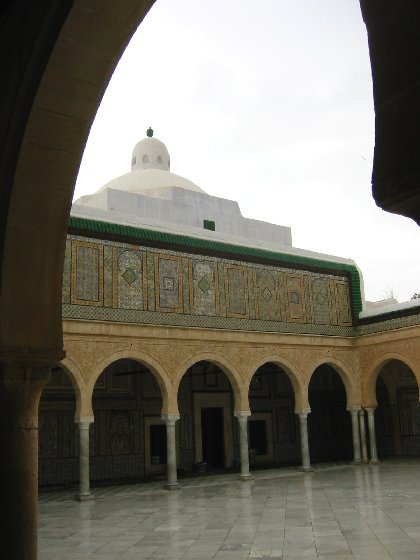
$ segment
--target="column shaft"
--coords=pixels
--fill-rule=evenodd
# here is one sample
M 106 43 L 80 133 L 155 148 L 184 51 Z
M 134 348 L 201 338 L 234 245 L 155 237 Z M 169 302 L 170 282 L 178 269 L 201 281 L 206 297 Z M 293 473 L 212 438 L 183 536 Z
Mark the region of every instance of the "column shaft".
M 367 448 L 366 432 L 365 421 L 365 410 L 360 408 L 359 413 L 359 422 L 360 434 L 361 444 L 362 462 L 366 464 L 367 463 L 369 462 Z
M 252 479 L 249 469 L 249 456 L 248 433 L 248 418 L 252 412 L 248 411 L 239 411 L 234 413 L 237 418 L 239 427 L 240 445 L 240 464 L 241 468 L 240 479 L 243 480 L 247 480 Z
M 50 367 L 33 367 L 29 365 L 0 365 L 0 453 L 2 458 L 0 462 L 0 510 L 2 521 L 1 536 L 1 557 L 5 560 L 37 560 L 37 509 L 38 487 L 38 406 L 42 388 L 50 378 Z
M 79 427 L 79 494 L 75 497 L 81 501 L 92 499 L 94 498 L 90 491 L 90 478 L 89 469 L 90 465 L 89 434 L 90 425 L 93 421 L 93 418 L 84 418 L 76 420 Z
M 165 488 L 170 490 L 180 488 L 177 480 L 176 435 L 175 425 L 177 420 L 179 419 L 179 415 L 170 415 L 162 415 L 162 419 L 164 420 L 166 425 L 167 447 L 167 481 L 165 485 Z
M 351 415 L 352 428 L 353 450 L 353 462 L 356 466 L 361 464 L 360 435 L 359 434 L 359 419 L 358 421 L 359 407 L 352 407 L 349 411 Z
M 308 436 L 307 417 L 310 412 L 310 409 L 305 409 L 305 410 L 298 412 L 299 416 L 300 424 L 300 434 L 301 446 L 302 466 L 303 471 L 311 471 L 310 455 L 309 446 Z
M 366 408 L 368 415 L 369 441 L 370 439 L 370 458 L 371 456 L 370 463 L 373 464 L 379 464 L 377 453 L 376 436 L 375 425 L 374 414 L 375 408 Z

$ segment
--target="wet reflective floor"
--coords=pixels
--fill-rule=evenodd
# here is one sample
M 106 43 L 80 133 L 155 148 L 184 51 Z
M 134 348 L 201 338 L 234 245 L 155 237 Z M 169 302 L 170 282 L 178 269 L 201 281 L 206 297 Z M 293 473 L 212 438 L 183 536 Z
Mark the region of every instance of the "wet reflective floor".
M 328 464 L 316 466 L 314 472 L 305 474 L 293 468 L 255 472 L 253 481 L 241 482 L 235 474 L 197 477 L 181 480 L 182 489 L 174 491 L 163 490 L 162 482 L 96 488 L 94 501 L 78 502 L 70 491 L 40 493 L 39 502 L 39 529 L 38 538 L 39 560 L 113 560 L 168 559 L 210 560 L 270 559 L 405 560 L 420 559 L 420 459 L 388 460 L 377 466 L 365 465 Z

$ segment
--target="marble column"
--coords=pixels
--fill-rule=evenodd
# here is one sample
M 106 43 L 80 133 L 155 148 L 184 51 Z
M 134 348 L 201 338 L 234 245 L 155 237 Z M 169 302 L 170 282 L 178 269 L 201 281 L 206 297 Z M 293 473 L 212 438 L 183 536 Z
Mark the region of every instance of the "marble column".
M 377 453 L 376 439 L 375 424 L 374 415 L 375 409 L 371 407 L 367 407 L 366 410 L 368 414 L 369 441 L 370 443 L 370 464 L 379 464 Z
M 360 444 L 359 425 L 359 421 L 358 417 L 359 413 L 359 406 L 354 406 L 349 409 L 351 416 L 352 430 L 353 450 L 353 464 L 357 465 L 361 465 L 361 453 Z
M 79 492 L 76 496 L 76 500 L 83 501 L 94 499 L 94 495 L 90 493 L 90 486 L 89 463 L 90 465 L 89 430 L 90 426 L 94 419 L 93 417 L 82 417 L 75 420 L 79 428 Z
M 241 472 L 239 478 L 244 481 L 249 480 L 253 478 L 249 471 L 249 456 L 248 433 L 248 418 L 252 412 L 249 411 L 238 411 L 234 413 L 238 421 L 239 426 L 240 446 L 240 458 Z
M 362 462 L 365 464 L 369 463 L 367 448 L 366 432 L 365 419 L 365 411 L 362 407 L 359 411 L 359 424 L 360 434 L 361 446 Z
M 167 447 L 167 481 L 164 487 L 169 490 L 179 489 L 180 486 L 177 480 L 177 470 L 176 447 L 176 428 L 175 430 L 176 421 L 179 420 L 179 415 L 175 414 L 166 414 L 161 417 L 164 421 L 166 425 Z
M 0 556 L 6 560 L 37 560 L 37 512 L 38 490 L 38 409 L 42 388 L 49 381 L 51 364 L 44 364 L 41 359 L 33 364 L 24 359 L 0 357 L 0 503 L 1 523 Z
M 312 470 L 310 462 L 310 456 L 308 436 L 307 417 L 310 412 L 310 408 L 301 411 L 297 411 L 298 416 L 299 414 L 300 426 L 301 454 L 302 458 L 302 469 L 307 472 Z

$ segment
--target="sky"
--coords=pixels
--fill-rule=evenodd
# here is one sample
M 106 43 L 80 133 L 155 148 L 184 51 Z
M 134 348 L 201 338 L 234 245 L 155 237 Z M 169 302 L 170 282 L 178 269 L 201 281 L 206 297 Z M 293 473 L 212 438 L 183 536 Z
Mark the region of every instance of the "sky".
M 300 248 L 353 259 L 362 271 L 366 300 L 375 301 L 392 296 L 403 302 L 420 290 L 420 229 L 412 220 L 384 212 L 375 204 L 370 190 L 374 141 L 374 117 L 371 73 L 366 32 L 358 0 L 241 0 L 157 0 L 133 37 L 116 69 L 104 96 L 91 129 L 76 183 L 74 200 L 95 191 L 112 179 L 130 171 L 131 153 L 136 143 L 146 136 L 146 129 L 151 125 L 157 137 L 165 143 L 171 156 L 171 171 L 193 181 L 209 194 L 238 201 L 243 216 L 291 227 L 293 245 Z

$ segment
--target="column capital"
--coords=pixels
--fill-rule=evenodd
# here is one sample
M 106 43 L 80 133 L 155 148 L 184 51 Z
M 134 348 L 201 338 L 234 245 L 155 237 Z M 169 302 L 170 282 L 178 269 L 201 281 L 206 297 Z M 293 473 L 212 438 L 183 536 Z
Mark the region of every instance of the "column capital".
M 365 409 L 362 407 L 361 407 L 358 412 L 359 416 L 364 416 L 365 414 Z
M 234 411 L 234 416 L 239 419 L 238 420 L 247 418 L 251 415 L 251 411 L 249 410 L 245 410 L 243 411 Z
M 310 408 L 304 408 L 299 410 L 295 409 L 295 413 L 299 415 L 301 417 L 305 418 L 310 414 L 311 410 Z
M 354 405 L 347 408 L 347 410 L 352 414 L 358 414 L 361 409 L 360 405 Z
M 367 412 L 369 416 L 373 416 L 375 411 L 376 407 L 365 407 L 365 409 Z
M 11 346 L 0 346 L 0 363 L 7 365 L 23 366 L 28 365 L 35 367 L 52 367 L 62 360 L 65 356 L 65 351 L 61 348 L 47 348 Z
M 163 414 L 162 413 L 161 418 L 165 423 L 170 424 L 174 424 L 180 419 L 180 415 L 178 414 Z
M 79 425 L 79 426 L 82 430 L 84 425 L 89 425 L 92 423 L 94 423 L 94 416 L 82 416 L 80 417 L 75 418 L 74 422 Z
M 42 366 L 33 364 L 29 359 L 26 364 L 22 363 L 0 362 L 0 426 L 3 428 L 7 427 L 10 429 L 25 429 L 38 427 L 38 407 L 42 389 L 47 384 L 51 377 L 51 371 L 49 366 L 45 365 Z

